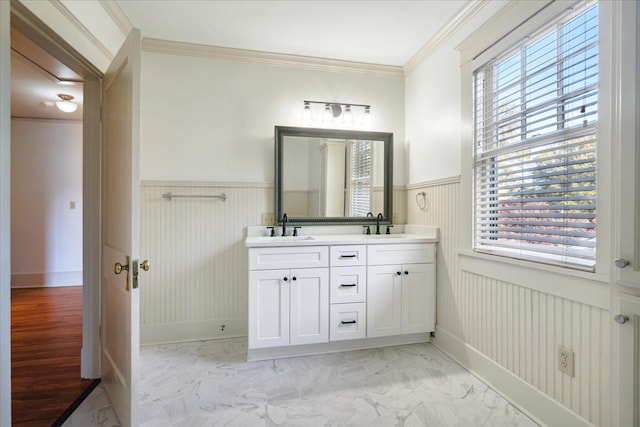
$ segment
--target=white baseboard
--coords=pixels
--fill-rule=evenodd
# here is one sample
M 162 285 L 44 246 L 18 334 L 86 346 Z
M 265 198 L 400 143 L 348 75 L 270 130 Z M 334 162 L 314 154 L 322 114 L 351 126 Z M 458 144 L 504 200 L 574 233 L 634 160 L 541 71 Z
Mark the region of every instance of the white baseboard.
M 72 286 L 82 286 L 83 282 L 83 271 L 68 271 L 66 272 L 25 273 L 17 273 L 11 275 L 11 287 L 15 288 L 55 287 Z
M 241 318 L 211 319 L 196 321 L 189 321 L 169 323 L 151 324 L 142 324 L 140 331 L 140 339 L 141 345 L 146 345 L 195 341 L 243 336 L 247 335 L 247 317 Z
M 466 369 L 472 373 L 540 425 L 577 427 L 582 426 L 593 426 L 590 422 L 569 409 L 523 380 L 446 330 L 436 327 L 436 336 L 432 339 L 432 343 Z

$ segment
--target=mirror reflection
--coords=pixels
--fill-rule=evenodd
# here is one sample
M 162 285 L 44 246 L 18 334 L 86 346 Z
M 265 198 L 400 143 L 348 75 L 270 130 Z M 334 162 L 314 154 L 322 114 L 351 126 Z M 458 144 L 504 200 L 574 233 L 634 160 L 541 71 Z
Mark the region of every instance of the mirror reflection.
M 312 138 L 308 137 L 285 136 L 283 140 L 282 201 L 282 209 L 291 217 L 366 217 L 368 212 L 382 212 L 384 208 L 384 141 L 353 139 Z
M 287 213 L 288 219 L 298 222 L 366 222 L 367 215 L 370 211 L 376 216 L 380 211 L 387 222 L 391 216 L 391 172 L 392 134 L 388 133 L 276 127 L 276 221 L 281 222 L 283 214 Z

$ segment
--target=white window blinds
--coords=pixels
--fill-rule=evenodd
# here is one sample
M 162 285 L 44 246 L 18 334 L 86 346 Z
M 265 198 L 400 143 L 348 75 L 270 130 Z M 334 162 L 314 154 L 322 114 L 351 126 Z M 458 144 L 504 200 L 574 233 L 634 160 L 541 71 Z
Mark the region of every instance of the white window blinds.
M 595 264 L 596 230 L 596 133 L 598 113 L 598 5 L 591 3 L 575 9 L 505 54 L 478 69 L 474 74 L 475 115 L 474 166 L 475 223 L 474 249 L 478 251 L 593 270 Z
M 371 141 L 355 140 L 350 142 L 350 193 L 351 197 L 350 204 L 350 211 L 351 216 L 366 216 L 371 209 L 371 181 L 372 159 L 372 146 Z

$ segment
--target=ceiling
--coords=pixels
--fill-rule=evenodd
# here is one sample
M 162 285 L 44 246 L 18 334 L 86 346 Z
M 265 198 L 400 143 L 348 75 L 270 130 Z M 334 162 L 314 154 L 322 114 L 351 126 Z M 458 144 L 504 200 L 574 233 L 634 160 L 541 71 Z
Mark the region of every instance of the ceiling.
M 156 0 L 119 0 L 118 4 L 127 15 L 134 27 L 141 29 L 143 37 L 216 46 L 388 65 L 402 66 L 468 3 L 464 0 L 455 0 L 371 1 L 332 0 L 264 1 L 216 1 L 188 0 L 178 1 Z
M 143 37 L 216 46 L 385 65 L 403 66 L 467 4 L 467 0 L 395 0 L 391 1 L 377 0 L 286 0 L 236 0 L 232 1 L 192 0 L 119 0 L 118 4 L 135 27 L 141 29 Z M 72 120 L 82 120 L 82 78 L 47 53 L 20 33 L 12 29 L 12 117 L 21 117 Z M 64 113 L 53 106 L 60 93 L 72 95 L 80 106 L 75 113 Z M 60 85 L 61 79 L 79 82 L 73 85 Z
M 67 120 L 82 120 L 82 105 L 83 91 L 82 78 L 19 32 L 11 28 L 11 101 L 12 117 Z M 73 101 L 79 103 L 79 107 L 74 113 L 64 113 L 55 107 L 55 101 L 59 100 L 58 93 L 73 95 Z

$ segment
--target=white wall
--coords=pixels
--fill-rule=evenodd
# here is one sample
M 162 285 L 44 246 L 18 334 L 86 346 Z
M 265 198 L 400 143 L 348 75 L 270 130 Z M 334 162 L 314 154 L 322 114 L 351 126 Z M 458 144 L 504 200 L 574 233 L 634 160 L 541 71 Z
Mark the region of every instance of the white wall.
M 452 39 L 435 52 L 412 73 L 406 78 L 406 115 L 408 184 L 416 183 L 454 176 L 460 174 L 460 80 L 459 55 L 453 48 L 454 44 Z
M 253 182 L 274 182 L 274 125 L 299 126 L 303 99 L 370 104 L 375 117 L 374 130 L 393 132 L 395 141 L 394 185 L 405 184 L 404 148 L 404 79 L 400 77 L 384 77 L 348 72 L 324 71 L 218 59 L 144 52 L 142 60 L 141 163 L 141 179 L 146 180 Z
M 35 286 L 80 285 L 82 281 L 82 123 L 25 119 L 12 119 L 12 142 L 11 223 L 12 287 Z M 77 209 L 70 209 L 70 201 L 75 201 Z

